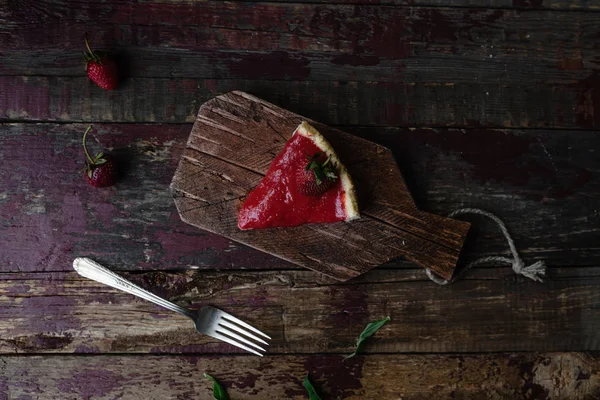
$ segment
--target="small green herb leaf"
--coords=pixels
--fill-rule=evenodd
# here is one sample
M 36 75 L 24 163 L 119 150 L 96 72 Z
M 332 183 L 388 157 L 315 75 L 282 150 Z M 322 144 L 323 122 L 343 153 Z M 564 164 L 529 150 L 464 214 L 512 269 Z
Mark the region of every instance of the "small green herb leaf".
M 391 320 L 389 316 L 384 319 L 377 321 L 369 323 L 365 328 L 358 338 L 356 347 L 355 352 L 346 357 L 344 360 L 355 356 L 360 350 L 364 341 L 375 333 L 384 325 Z
M 229 400 L 229 396 L 227 394 L 225 390 L 214 377 L 206 373 L 204 373 L 204 377 L 209 379 L 214 382 L 213 383 L 213 396 L 215 400 Z
M 321 400 L 321 398 L 316 392 L 316 391 L 310 381 L 309 378 L 308 373 L 303 381 L 303 385 L 307 391 L 309 396 L 309 400 Z

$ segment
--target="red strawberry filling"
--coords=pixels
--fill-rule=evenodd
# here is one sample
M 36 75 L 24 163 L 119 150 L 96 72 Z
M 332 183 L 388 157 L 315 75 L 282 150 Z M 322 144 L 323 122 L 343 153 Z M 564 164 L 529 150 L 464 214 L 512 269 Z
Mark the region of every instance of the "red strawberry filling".
M 328 182 L 326 191 L 317 195 L 305 195 L 306 190 L 299 186 L 307 184 L 305 180 L 298 177 L 298 171 L 304 171 L 310 158 L 322 151 L 309 139 L 296 133 L 286 144 L 283 150 L 274 160 L 262 181 L 248 196 L 244 202 L 238 217 L 238 228 L 245 230 L 272 227 L 289 227 L 296 226 L 306 223 L 328 223 L 346 220 L 346 213 L 344 208 L 345 194 L 339 179 Z

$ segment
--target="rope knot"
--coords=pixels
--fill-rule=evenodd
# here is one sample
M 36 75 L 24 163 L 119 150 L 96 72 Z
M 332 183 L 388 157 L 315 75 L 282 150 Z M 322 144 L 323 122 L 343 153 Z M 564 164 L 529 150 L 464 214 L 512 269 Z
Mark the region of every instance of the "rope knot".
M 546 272 L 546 264 L 542 261 L 538 261 L 526 267 L 517 251 L 515 244 L 504 223 L 496 216 L 488 212 L 479 209 L 465 208 L 452 212 L 448 217 L 454 217 L 463 214 L 474 214 L 484 216 L 492 220 L 497 224 L 505 238 L 513 259 L 507 257 L 499 256 L 484 257 L 474 261 L 467 265 L 462 269 L 461 274 L 476 265 L 488 263 L 499 263 L 507 265 L 511 265 L 513 270 L 516 274 L 524 276 L 535 281 L 542 282 Z M 457 279 L 457 275 L 452 281 L 448 281 L 434 275 L 430 270 L 426 269 L 426 273 L 429 278 L 436 283 L 441 285 L 445 285 Z
M 535 281 L 543 282 L 543 277 L 545 277 L 546 271 L 546 264 L 542 261 L 538 261 L 530 265 L 525 267 L 522 261 L 519 260 L 520 265 L 518 266 L 519 270 L 517 270 L 517 263 L 513 264 L 513 269 L 515 272 Z
M 519 258 L 520 259 L 514 259 L 512 264 L 512 268 L 515 273 L 518 274 L 522 274 L 523 269 L 526 268 L 523 261 Z

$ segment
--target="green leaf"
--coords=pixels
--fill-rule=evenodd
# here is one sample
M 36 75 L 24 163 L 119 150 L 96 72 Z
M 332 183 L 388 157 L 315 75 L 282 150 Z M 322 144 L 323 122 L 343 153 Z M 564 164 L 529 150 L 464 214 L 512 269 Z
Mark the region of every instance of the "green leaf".
M 389 316 L 385 318 L 385 319 L 369 323 L 362 332 L 357 340 L 356 350 L 348 356 L 343 359 L 345 360 L 355 356 L 360 350 L 364 341 L 375 333 L 384 325 L 391 320 Z
M 204 377 L 209 379 L 214 382 L 213 387 L 213 396 L 215 400 L 229 400 L 229 396 L 227 394 L 225 390 L 214 377 L 206 373 L 204 373 Z
M 309 400 L 321 400 L 321 398 L 317 393 L 310 381 L 309 378 L 308 373 L 303 381 L 303 385 L 307 391 L 309 396 Z

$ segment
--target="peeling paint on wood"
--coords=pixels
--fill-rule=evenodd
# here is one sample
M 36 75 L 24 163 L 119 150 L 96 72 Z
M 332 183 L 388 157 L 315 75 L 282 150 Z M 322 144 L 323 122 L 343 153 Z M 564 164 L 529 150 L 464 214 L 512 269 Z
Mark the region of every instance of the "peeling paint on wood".
M 0 394 L 10 398 L 34 398 L 38 396 L 66 399 L 110 399 L 119 398 L 172 399 L 209 398 L 212 394 L 212 385 L 201 376 L 206 371 L 220 380 L 232 399 L 306 399 L 306 393 L 302 385 L 302 379 L 308 372 L 324 398 L 353 400 L 364 399 L 404 399 L 409 400 L 458 398 L 463 399 L 574 399 L 591 400 L 600 397 L 599 361 L 597 357 L 580 353 L 527 353 L 522 354 L 454 355 L 388 355 L 360 356 L 349 362 L 341 363 L 342 356 L 273 356 L 262 358 L 248 356 L 226 357 L 141 357 L 131 356 L 57 357 L 0 357 L 0 374 L 11 384 L 2 388 Z
M 209 398 L 210 383 L 200 378 L 202 371 L 212 373 L 226 384 L 233 399 L 305 399 L 301 379 L 308 371 L 325 398 L 340 399 L 598 399 L 598 357 L 582 353 L 534 353 L 530 351 L 598 350 L 599 238 L 597 132 L 600 122 L 598 27 L 598 0 L 373 0 L 232 2 L 171 0 L 124 1 L 14 0 L 0 3 L 0 121 L 0 178 L 0 353 L 0 399 Z M 180 223 L 166 189 L 199 106 L 209 98 L 236 89 L 249 92 L 285 108 L 389 147 L 394 153 L 419 208 L 442 215 L 460 206 L 484 207 L 504 218 L 526 261 L 544 259 L 550 265 L 548 282 L 538 285 L 511 274 L 510 268 L 475 268 L 454 286 L 439 288 L 424 278 L 422 271 L 399 259 L 343 285 Z M 215 304 L 274 333 L 273 354 L 263 359 L 232 353 L 238 350 L 194 333 L 188 320 L 68 273 L 74 255 L 90 255 L 114 269 L 134 271 L 128 277 L 153 291 L 185 305 Z M 126 162 L 124 178 L 116 187 L 98 191 L 86 185 L 80 174 L 82 155 L 78 143 L 87 121 L 98 122 L 96 139 Z M 125 80 L 116 92 L 104 92 L 86 79 L 80 56 L 86 29 L 95 49 L 114 49 Z M 494 226 L 475 220 L 464 250 L 464 263 L 483 255 L 506 254 L 506 247 Z M 365 346 L 365 355 L 340 365 L 365 323 L 391 313 L 393 323 Z M 486 352 L 481 354 L 376 354 L 378 352 Z M 488 353 L 505 350 L 529 351 L 521 354 Z
M 89 187 L 79 172 L 83 165 L 80 137 L 86 125 L 78 124 L 0 124 L 0 159 L 7 178 L 0 181 L 0 213 L 4 222 L 0 227 L 0 260 L 4 271 L 70 271 L 72 259 L 77 256 L 91 256 L 118 269 L 171 269 L 193 267 L 208 269 L 288 269 L 294 266 L 215 235 L 206 233 L 180 222 L 168 188 L 191 125 L 96 124 L 93 137 L 100 143 L 94 149 L 109 148 L 125 162 L 125 178 L 113 188 L 98 190 Z M 505 220 L 526 260 L 544 259 L 551 265 L 590 265 L 600 260 L 599 238 L 600 214 L 594 202 L 589 201 L 600 189 L 599 172 L 594 151 L 598 142 L 596 132 L 474 129 L 415 129 L 343 127 L 350 132 L 384 145 L 392 150 L 419 208 L 442 216 L 465 205 L 486 208 Z M 472 219 L 473 225 L 463 253 L 464 262 L 483 255 L 506 254 L 507 248 L 496 227 L 478 219 Z M 398 261 L 391 265 L 403 267 L 408 264 Z
M 365 345 L 364 353 L 531 351 L 591 351 L 600 349 L 597 332 L 600 319 L 600 295 L 595 288 L 600 284 L 598 267 L 576 268 L 551 268 L 549 282 L 542 284 L 512 275 L 509 268 L 475 270 L 464 279 L 448 287 L 440 287 L 429 281 L 422 271 L 413 269 L 385 270 L 376 269 L 344 284 L 308 271 L 236 272 L 154 272 L 125 274 L 132 281 L 177 303 L 194 308 L 209 304 L 239 316 L 272 336 L 269 353 L 329 353 L 348 354 L 354 349 L 356 337 L 367 323 L 390 315 L 392 320 Z M 238 353 L 243 351 L 196 332 L 188 319 L 132 296 L 79 277 L 74 273 L 0 274 L 0 296 L 5 306 L 0 309 L 0 351 L 5 354 L 20 353 Z
M 4 221 L 0 226 L 0 261 L 4 271 L 35 270 L 69 270 L 74 257 L 85 255 L 96 257 L 122 269 L 207 267 L 211 268 L 244 267 L 287 267 L 285 263 L 238 245 L 227 239 L 191 228 L 180 222 L 168 188 L 191 126 L 187 125 L 96 125 L 90 136 L 89 147 L 97 151 L 107 149 L 115 155 L 123 170 L 123 177 L 115 187 L 99 190 L 87 185 L 82 172 L 84 156 L 80 140 L 86 125 L 0 124 L 0 157 L 3 178 L 0 182 L 0 215 Z M 241 260 L 250 264 L 240 265 Z

